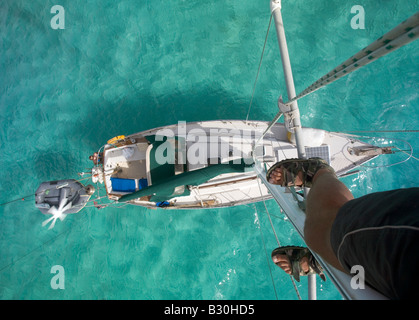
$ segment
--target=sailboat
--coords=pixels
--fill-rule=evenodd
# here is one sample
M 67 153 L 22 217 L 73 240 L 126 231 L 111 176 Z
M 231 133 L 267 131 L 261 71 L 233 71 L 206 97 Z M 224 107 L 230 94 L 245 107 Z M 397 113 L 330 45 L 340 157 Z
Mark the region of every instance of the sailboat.
M 269 184 L 266 179 L 266 172 L 274 164 L 284 159 L 319 157 L 328 162 L 334 169 L 339 178 L 357 173 L 358 168 L 378 157 L 390 156 L 396 149 L 392 146 L 382 146 L 364 141 L 356 136 L 312 128 L 302 127 L 297 100 L 417 38 L 419 14 L 415 15 L 400 28 L 391 31 L 389 40 L 384 44 L 375 42 L 357 55 L 353 56 L 298 95 L 295 91 L 281 14 L 281 0 L 271 0 L 271 17 L 275 22 L 287 88 L 288 102 L 278 99 L 278 115 L 271 121 L 227 120 L 192 122 L 184 122 L 131 134 L 116 136 L 107 141 L 95 154 L 93 167 L 88 174 L 98 194 L 94 204 L 99 208 L 115 205 L 132 205 L 155 209 L 189 209 L 220 208 L 248 204 L 274 198 L 299 233 L 304 239 L 303 228 L 305 219 L 304 200 L 307 190 L 295 188 L 286 188 Z M 355 291 L 350 284 L 350 277 L 335 269 L 316 256 L 323 267 L 327 276 L 332 280 L 345 299 L 386 299 L 381 294 L 370 288 Z M 70 192 L 54 200 L 58 209 L 43 210 L 45 214 L 61 219 L 65 214 L 77 212 L 87 204 L 88 200 L 76 203 L 70 202 Z M 39 210 L 52 207 L 44 193 L 62 183 L 49 183 L 50 188 L 39 188 L 36 195 Z M 309 275 L 309 298 L 315 299 L 315 275 Z M 90 196 L 91 185 L 81 192 Z M 277 123 L 282 116 L 285 122 Z
M 267 188 L 259 185 L 257 175 L 253 168 L 254 160 L 264 163 L 268 169 L 272 164 L 285 159 L 298 157 L 294 134 L 289 131 L 284 123 L 274 125 L 269 133 L 262 138 L 263 131 L 268 126 L 268 122 L 256 121 L 225 120 L 189 123 L 182 123 L 137 133 L 127 136 L 120 136 L 115 140 L 111 140 L 104 146 L 101 156 L 103 162 L 96 167 L 96 171 L 101 177 L 109 199 L 150 208 L 160 206 L 169 209 L 219 208 L 245 204 L 271 198 Z M 303 135 L 307 137 L 305 147 L 306 153 L 310 156 L 317 156 L 327 160 L 337 171 L 338 176 L 348 175 L 359 166 L 382 154 L 391 153 L 391 147 L 382 148 L 351 138 L 317 129 L 302 128 Z

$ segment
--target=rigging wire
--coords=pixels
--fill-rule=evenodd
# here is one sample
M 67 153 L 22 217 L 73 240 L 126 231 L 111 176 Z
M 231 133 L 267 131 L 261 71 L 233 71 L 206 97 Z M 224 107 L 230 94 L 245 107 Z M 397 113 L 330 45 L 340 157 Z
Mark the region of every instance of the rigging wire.
M 394 147 L 397 148 L 399 151 L 404 153 L 410 156 L 410 158 L 412 158 L 418 161 L 419 161 L 419 158 L 413 156 L 411 152 L 410 154 L 406 152 L 407 151 L 401 149 L 396 146 Z M 409 160 L 409 158 L 406 160 L 405 161 Z
M 281 246 L 280 242 L 275 230 L 273 223 L 266 205 L 266 201 L 265 200 L 261 189 L 260 180 L 258 179 L 257 178 L 259 190 L 261 194 L 262 200 L 263 203 L 266 211 L 266 213 L 269 219 L 271 227 L 275 236 L 278 246 Z M 295 283 L 294 279 L 290 274 L 289 276 L 299 300 L 302 300 L 301 296 L 297 287 Z M 265 254 L 266 252 L 266 247 L 265 249 Z M 259 218 L 257 220 L 260 221 Z M 269 264 L 269 259 L 268 262 Z M 259 223 L 260 226 L 260 222 Z
M 415 133 L 419 132 L 419 130 L 413 130 L 405 129 L 403 130 L 357 130 L 345 131 L 348 133 L 378 133 L 376 132 L 383 133 Z
M 257 179 L 258 183 L 259 190 L 262 197 L 262 199 L 266 212 L 267 215 L 272 229 L 277 242 L 278 246 L 281 246 L 280 242 L 275 230 L 273 223 L 266 205 L 265 199 L 264 199 L 261 188 L 260 181 L 261 180 Z
M 276 298 L 277 301 L 279 299 L 278 296 L 275 284 L 273 277 L 272 270 L 270 265 L 270 261 L 269 257 L 267 253 L 266 244 L 264 239 L 260 221 L 256 207 L 256 205 L 254 205 L 255 213 L 258 222 L 260 233 L 260 234 L 264 248 L 264 250 L 268 267 L 269 268 L 270 276 L 274 291 Z
M 256 86 L 258 79 L 264 55 L 266 44 L 267 42 L 270 29 L 273 15 L 273 13 L 271 13 L 270 19 L 269 21 L 268 28 L 266 33 L 265 40 L 263 47 L 263 48 L 260 59 L 257 73 L 254 84 L 250 103 L 249 104 L 248 112 L 246 118 L 246 122 L 247 124 L 251 108 L 252 105 L 255 92 Z

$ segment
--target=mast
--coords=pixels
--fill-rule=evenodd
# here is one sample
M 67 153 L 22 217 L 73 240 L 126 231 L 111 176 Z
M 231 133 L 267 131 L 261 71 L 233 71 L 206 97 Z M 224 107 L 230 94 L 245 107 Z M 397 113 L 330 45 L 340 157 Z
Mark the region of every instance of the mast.
M 274 18 L 276 30 L 283 68 L 287 92 L 289 101 L 296 97 L 296 93 L 294 83 L 292 71 L 284 29 L 281 11 L 281 0 L 271 0 L 271 11 Z M 302 133 L 299 109 L 297 101 L 293 101 L 290 105 L 290 111 L 292 114 L 293 121 L 292 128 L 295 134 L 297 149 L 299 158 L 306 158 Z
M 288 50 L 285 33 L 281 11 L 281 0 L 271 0 L 271 11 L 274 18 L 277 36 L 281 57 L 284 75 L 288 98 L 289 101 L 296 97 L 296 93 Z M 306 155 L 304 146 L 299 109 L 297 101 L 293 101 L 290 105 L 290 111 L 292 115 L 292 126 L 295 136 L 298 155 L 299 158 L 306 158 Z M 314 274 L 308 276 L 308 300 L 317 300 L 316 287 L 316 275 Z M 309 190 L 305 190 L 306 196 Z

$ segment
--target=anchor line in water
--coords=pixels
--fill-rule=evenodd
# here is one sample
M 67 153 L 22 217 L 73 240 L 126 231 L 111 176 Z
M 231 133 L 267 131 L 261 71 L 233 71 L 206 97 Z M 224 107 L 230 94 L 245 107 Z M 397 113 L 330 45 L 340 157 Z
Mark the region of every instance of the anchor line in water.
M 29 194 L 31 195 L 26 195 L 26 196 L 15 199 L 4 203 L 1 203 L 0 206 L 1 206 L 15 202 L 20 201 L 25 201 L 29 199 L 25 199 L 33 196 L 36 194 Z

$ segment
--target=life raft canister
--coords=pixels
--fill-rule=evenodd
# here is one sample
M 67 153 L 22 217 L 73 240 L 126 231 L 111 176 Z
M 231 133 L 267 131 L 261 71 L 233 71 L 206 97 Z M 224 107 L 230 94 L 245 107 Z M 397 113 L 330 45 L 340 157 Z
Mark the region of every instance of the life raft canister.
M 114 144 L 118 141 L 123 139 L 126 137 L 123 135 L 119 135 L 121 136 L 117 136 L 107 141 L 107 144 Z

